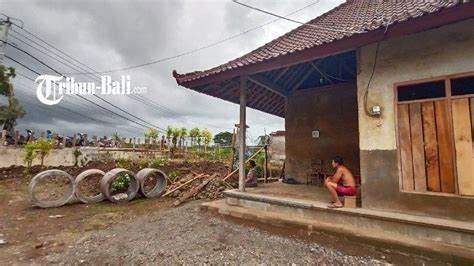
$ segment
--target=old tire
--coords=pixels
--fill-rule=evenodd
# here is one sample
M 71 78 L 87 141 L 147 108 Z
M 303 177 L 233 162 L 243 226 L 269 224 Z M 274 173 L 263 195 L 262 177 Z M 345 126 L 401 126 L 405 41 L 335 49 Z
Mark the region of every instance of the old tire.
M 74 178 L 70 175 L 64 171 L 55 169 L 53 170 L 47 170 L 39 173 L 35 176 L 33 178 L 29 184 L 29 191 L 32 203 L 37 206 L 44 208 L 59 207 L 64 205 L 70 201 L 74 196 L 76 187 L 75 185 Z M 69 188 L 67 192 L 60 198 L 56 200 L 50 201 L 46 201 L 38 199 L 34 194 L 33 191 L 38 182 L 45 178 L 49 176 L 61 176 L 67 178 L 69 181 Z
M 140 191 L 139 189 L 140 194 L 148 198 L 157 197 L 161 196 L 164 192 L 166 188 L 167 184 L 168 176 L 162 171 L 157 169 L 151 168 L 144 168 L 137 173 L 136 176 L 139 181 L 140 185 Z M 152 174 L 156 175 L 157 180 L 155 185 L 151 191 L 147 192 L 145 190 L 145 182 L 147 177 Z
M 106 173 L 102 178 L 100 182 L 100 189 L 104 197 L 110 201 L 118 204 L 127 202 L 131 200 L 135 197 L 138 192 L 139 188 L 139 182 L 134 173 L 126 169 L 120 168 L 115 168 Z M 111 186 L 116 177 L 119 173 L 127 173 L 130 178 L 128 188 L 126 192 L 127 198 L 119 199 L 112 196 L 111 191 Z
M 103 177 L 106 173 L 99 169 L 89 169 L 84 171 L 77 176 L 75 180 L 75 185 L 76 189 L 75 194 L 78 199 L 83 202 L 88 204 L 89 203 L 95 203 L 100 202 L 104 200 L 104 197 L 102 193 L 100 193 L 94 196 L 88 196 L 83 193 L 82 192 L 79 185 L 82 180 L 86 179 L 89 175 L 99 174 Z

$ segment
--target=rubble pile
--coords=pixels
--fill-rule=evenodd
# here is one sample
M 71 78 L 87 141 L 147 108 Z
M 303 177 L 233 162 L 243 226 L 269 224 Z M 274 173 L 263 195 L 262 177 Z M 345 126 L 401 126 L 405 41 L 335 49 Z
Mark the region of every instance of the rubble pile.
M 169 196 L 179 199 L 183 197 L 192 192 L 193 189 L 199 189 L 190 196 L 184 200 L 190 199 L 194 200 L 199 199 L 216 199 L 224 197 L 223 192 L 226 190 L 234 188 L 238 186 L 235 178 L 228 179 L 227 181 L 224 181 L 225 176 L 220 174 L 208 175 L 210 174 L 201 174 L 196 173 L 184 176 L 180 178 L 167 187 L 167 193 L 169 193 Z M 202 185 L 202 188 L 197 188 Z M 207 181 L 204 185 L 203 183 Z

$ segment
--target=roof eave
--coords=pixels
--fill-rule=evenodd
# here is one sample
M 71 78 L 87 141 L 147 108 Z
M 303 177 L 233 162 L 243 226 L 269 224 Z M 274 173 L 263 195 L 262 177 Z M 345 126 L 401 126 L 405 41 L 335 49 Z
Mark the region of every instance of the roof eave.
M 350 50 L 383 40 L 420 32 L 457 22 L 474 17 L 474 2 L 469 2 L 455 7 L 444 9 L 436 13 L 424 15 L 418 18 L 412 19 L 392 25 L 386 33 L 384 28 L 362 34 L 358 34 L 329 43 L 317 46 L 300 51 L 277 57 L 267 60 L 210 75 L 189 81 L 182 81 L 180 75 L 173 71 L 173 75 L 179 85 L 192 89 L 196 87 L 223 81 L 229 79 L 243 75 L 249 75 L 272 70 L 316 59 L 322 57 Z

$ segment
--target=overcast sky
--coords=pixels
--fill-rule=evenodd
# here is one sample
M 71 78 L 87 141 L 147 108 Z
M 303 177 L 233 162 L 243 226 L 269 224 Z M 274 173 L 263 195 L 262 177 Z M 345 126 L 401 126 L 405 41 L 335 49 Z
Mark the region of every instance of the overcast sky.
M 183 53 L 226 38 L 275 19 L 269 16 L 236 4 L 229 0 L 201 1 L 197 0 L 173 1 L 150 0 L 146 1 L 104 1 L 100 0 L 70 1 L 48 0 L 44 1 L 0 0 L 0 13 L 23 20 L 25 29 L 93 69 L 101 71 L 126 67 Z M 223 131 L 231 131 L 239 116 L 238 105 L 192 91 L 177 85 L 171 73 L 175 69 L 180 73 L 211 68 L 240 56 L 276 38 L 298 26 L 291 22 L 280 20 L 250 33 L 201 51 L 175 59 L 153 65 L 111 74 L 116 80 L 121 75 L 130 75 L 132 86 L 147 86 L 147 93 L 141 95 L 161 106 L 165 106 L 166 111 L 155 106 L 147 105 L 123 95 L 104 98 L 132 114 L 158 127 L 191 127 L 208 128 L 214 134 Z M 18 123 L 18 129 L 23 132 L 26 127 L 38 132 L 48 129 L 70 135 L 79 132 L 85 132 L 91 135 L 109 135 L 116 132 L 124 136 L 142 136 L 145 129 L 74 96 L 68 96 L 57 106 L 45 106 L 37 100 L 33 82 L 19 75 L 15 80 L 18 97 L 27 110 L 27 115 Z M 278 14 L 285 15 L 312 3 L 319 2 L 295 14 L 291 18 L 305 22 L 344 2 L 340 0 L 245 0 L 241 1 Z M 62 73 L 78 72 L 71 64 L 72 60 L 62 55 L 69 63 L 60 63 L 48 56 L 64 61 L 51 52 L 61 54 L 14 26 L 7 40 L 26 50 Z M 249 141 L 266 132 L 284 129 L 284 119 L 248 108 Z M 14 48 L 7 46 L 6 54 L 43 74 L 56 74 L 50 70 Z M 6 64 L 15 67 L 19 73 L 36 80 L 37 75 L 6 58 Z M 87 98 L 134 121 L 139 121 L 95 98 Z M 80 81 L 91 81 L 90 77 L 82 75 L 71 75 Z M 45 47 L 37 46 L 33 41 Z

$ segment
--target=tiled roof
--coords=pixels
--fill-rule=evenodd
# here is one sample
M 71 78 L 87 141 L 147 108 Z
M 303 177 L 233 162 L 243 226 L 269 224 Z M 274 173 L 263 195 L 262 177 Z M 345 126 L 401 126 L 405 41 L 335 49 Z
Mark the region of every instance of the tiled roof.
M 216 67 L 203 71 L 198 71 L 185 74 L 179 74 L 174 71 L 173 74 L 179 84 L 183 84 L 195 80 L 210 76 L 219 73 L 258 63 L 263 61 L 290 54 L 326 44 L 355 35 L 367 33 L 386 26 L 386 25 L 401 22 L 440 11 L 444 9 L 453 7 L 468 1 L 464 0 L 349 0 L 344 3 L 324 14 L 312 20 L 308 23 L 318 27 L 303 25 L 272 41 L 257 49 L 238 58 Z

